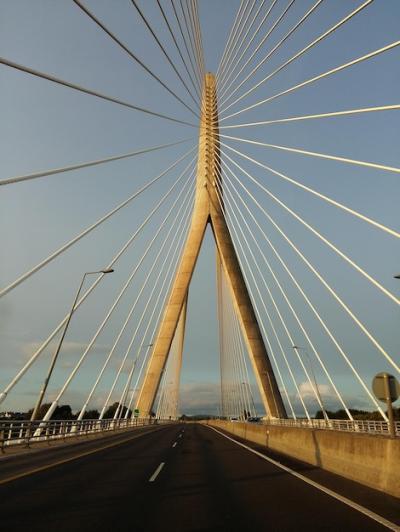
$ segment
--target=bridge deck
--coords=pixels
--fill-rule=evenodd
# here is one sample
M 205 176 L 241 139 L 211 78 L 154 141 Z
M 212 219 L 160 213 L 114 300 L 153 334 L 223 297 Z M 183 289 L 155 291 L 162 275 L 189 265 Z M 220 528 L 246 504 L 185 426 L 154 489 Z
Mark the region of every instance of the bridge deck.
M 0 478 L 1 522 L 3 530 L 86 530 L 185 531 L 224 530 L 228 531 L 277 530 L 385 530 L 385 526 L 334 498 L 264 460 L 209 428 L 198 424 L 186 424 L 147 429 L 145 434 L 131 433 L 120 434 L 105 441 L 95 440 L 25 455 L 23 464 L 20 457 L 3 457 Z M 316 468 L 274 454 L 273 457 L 303 475 L 365 507 L 395 524 L 390 528 L 400 530 L 400 516 L 398 500 Z M 11 481 L 6 480 L 21 472 L 42 467 L 46 469 Z M 57 466 L 46 468 L 50 463 L 64 461 Z

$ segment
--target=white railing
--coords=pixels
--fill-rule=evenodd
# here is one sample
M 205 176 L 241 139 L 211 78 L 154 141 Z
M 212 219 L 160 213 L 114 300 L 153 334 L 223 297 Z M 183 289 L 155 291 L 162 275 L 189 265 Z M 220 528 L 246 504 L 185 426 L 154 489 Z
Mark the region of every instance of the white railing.
M 68 420 L 32 421 L 22 421 L 0 420 L 0 452 L 4 451 L 4 448 L 13 445 L 24 445 L 28 446 L 34 442 L 65 439 L 73 437 L 78 437 L 98 433 L 128 429 L 141 426 L 170 423 L 170 420 L 160 420 L 137 418 L 131 419 L 121 419 L 115 420 L 111 419 L 93 420 Z
M 269 420 L 263 420 L 263 424 L 286 426 L 304 428 L 312 428 L 334 430 L 340 431 L 359 432 L 374 434 L 378 434 L 389 435 L 389 427 L 387 421 L 361 420 L 333 420 L 313 419 L 309 420 L 305 419 L 271 419 Z M 396 436 L 400 436 L 400 421 L 395 421 L 395 428 Z

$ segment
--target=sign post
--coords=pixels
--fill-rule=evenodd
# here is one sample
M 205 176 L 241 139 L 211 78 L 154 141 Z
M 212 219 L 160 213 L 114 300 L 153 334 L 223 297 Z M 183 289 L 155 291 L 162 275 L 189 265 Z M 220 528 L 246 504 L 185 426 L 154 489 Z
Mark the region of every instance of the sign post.
M 386 402 L 389 422 L 389 431 L 390 437 L 394 438 L 396 434 L 395 427 L 393 409 L 392 403 L 396 401 L 400 395 L 400 384 L 394 376 L 384 372 L 383 372 L 376 375 L 373 380 L 372 385 L 373 391 L 376 397 L 381 401 Z

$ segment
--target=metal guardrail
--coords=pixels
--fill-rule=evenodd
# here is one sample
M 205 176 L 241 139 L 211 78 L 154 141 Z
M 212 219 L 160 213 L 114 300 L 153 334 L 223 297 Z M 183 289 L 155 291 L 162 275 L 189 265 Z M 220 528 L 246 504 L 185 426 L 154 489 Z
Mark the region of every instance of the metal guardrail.
M 335 420 L 313 419 L 309 420 L 305 419 L 271 419 L 262 421 L 264 424 L 304 428 L 312 428 L 330 430 L 353 432 L 359 432 L 373 434 L 389 435 L 389 424 L 385 421 L 363 420 Z M 396 436 L 400 437 L 400 421 L 395 421 L 395 428 Z
M 121 430 L 136 427 L 150 425 L 170 423 L 172 421 L 166 420 L 160 420 L 135 418 L 133 419 L 121 419 L 115 420 L 111 419 L 93 420 L 70 420 L 30 421 L 20 420 L 22 421 L 0 420 L 0 452 L 4 452 L 5 447 L 16 445 L 24 445 L 28 446 L 34 442 L 43 442 L 90 435 L 98 433 Z

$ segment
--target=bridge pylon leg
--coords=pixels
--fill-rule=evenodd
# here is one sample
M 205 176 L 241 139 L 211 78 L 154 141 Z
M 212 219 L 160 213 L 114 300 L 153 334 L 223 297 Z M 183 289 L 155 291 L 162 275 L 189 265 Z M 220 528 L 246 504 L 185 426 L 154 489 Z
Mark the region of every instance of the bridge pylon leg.
M 216 190 L 218 183 L 222 191 L 218 123 L 218 113 L 215 80 L 214 74 L 207 73 L 204 80 L 199 142 L 199 154 L 197 166 L 196 194 L 190 229 L 182 256 L 154 345 L 138 399 L 137 406 L 142 417 L 151 413 L 158 389 L 189 287 L 208 222 L 212 228 L 219 256 L 227 278 L 245 342 L 253 367 L 264 406 L 269 417 L 287 418 L 283 402 L 247 289 L 236 253 Z

